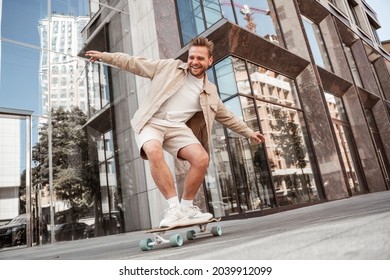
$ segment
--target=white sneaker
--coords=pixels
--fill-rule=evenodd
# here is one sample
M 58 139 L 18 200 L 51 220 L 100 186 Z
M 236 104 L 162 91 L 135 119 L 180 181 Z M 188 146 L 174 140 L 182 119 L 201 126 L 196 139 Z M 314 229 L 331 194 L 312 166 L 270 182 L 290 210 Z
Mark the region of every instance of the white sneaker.
M 188 220 L 186 215 L 182 212 L 180 204 L 166 208 L 163 220 L 161 220 L 160 225 L 160 227 L 171 227 L 188 224 Z
M 191 205 L 193 206 L 182 207 L 183 214 L 184 212 L 187 217 L 189 225 L 190 224 L 201 223 L 206 222 L 212 218 L 213 218 L 213 215 L 210 213 L 202 213 L 198 206 Z

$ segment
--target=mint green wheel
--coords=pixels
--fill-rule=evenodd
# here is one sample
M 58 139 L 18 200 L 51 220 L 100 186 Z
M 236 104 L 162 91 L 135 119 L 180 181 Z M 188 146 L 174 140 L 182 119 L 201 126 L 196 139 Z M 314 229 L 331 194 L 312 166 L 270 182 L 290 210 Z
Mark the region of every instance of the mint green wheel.
M 186 236 L 187 240 L 192 240 L 196 239 L 195 233 L 196 234 L 195 230 L 190 230 L 186 232 Z
M 170 236 L 169 241 L 170 245 L 173 247 L 179 247 L 183 245 L 183 239 L 180 234 L 173 234 L 175 235 Z
M 144 251 L 149 251 L 153 249 L 153 246 L 148 244 L 152 243 L 152 240 L 150 238 L 146 238 L 148 239 L 144 239 L 140 241 L 139 245 L 141 250 Z
M 211 228 L 211 234 L 214 236 L 221 236 L 222 234 L 222 228 L 219 226 L 215 226 Z

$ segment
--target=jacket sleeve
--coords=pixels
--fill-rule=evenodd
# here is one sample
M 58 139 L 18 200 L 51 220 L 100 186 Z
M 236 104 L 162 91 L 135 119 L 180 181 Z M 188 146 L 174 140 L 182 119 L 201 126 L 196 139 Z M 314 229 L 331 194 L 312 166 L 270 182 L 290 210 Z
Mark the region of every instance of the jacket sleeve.
M 151 79 L 155 76 L 161 66 L 161 60 L 152 60 L 140 57 L 131 56 L 127 54 L 123 53 L 112 53 L 104 52 L 103 54 L 102 61 L 132 73 L 136 75 Z
M 247 138 L 249 138 L 253 135 L 254 131 L 250 128 L 247 125 L 247 124 L 238 117 L 228 110 L 228 109 L 223 103 L 221 100 L 219 100 L 216 114 L 215 119 L 217 121 L 221 123 L 233 131 Z

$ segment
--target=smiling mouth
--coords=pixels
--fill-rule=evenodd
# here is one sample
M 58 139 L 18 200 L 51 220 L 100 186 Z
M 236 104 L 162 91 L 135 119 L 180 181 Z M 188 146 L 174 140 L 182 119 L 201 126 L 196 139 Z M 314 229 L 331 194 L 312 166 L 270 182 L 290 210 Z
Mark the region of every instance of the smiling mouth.
M 202 69 L 202 67 L 198 66 L 191 66 L 191 69 L 198 70 Z

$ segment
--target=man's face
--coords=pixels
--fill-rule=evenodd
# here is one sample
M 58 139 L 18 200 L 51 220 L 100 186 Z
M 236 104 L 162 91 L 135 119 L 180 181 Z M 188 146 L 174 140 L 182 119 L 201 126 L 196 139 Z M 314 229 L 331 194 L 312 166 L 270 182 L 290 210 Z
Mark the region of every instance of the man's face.
M 208 68 L 212 63 L 213 60 L 212 57 L 209 57 L 209 53 L 207 47 L 201 46 L 192 46 L 189 50 L 188 60 L 187 62 L 190 73 L 194 76 L 198 78 L 203 78 L 205 73 Z

